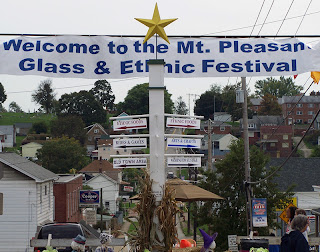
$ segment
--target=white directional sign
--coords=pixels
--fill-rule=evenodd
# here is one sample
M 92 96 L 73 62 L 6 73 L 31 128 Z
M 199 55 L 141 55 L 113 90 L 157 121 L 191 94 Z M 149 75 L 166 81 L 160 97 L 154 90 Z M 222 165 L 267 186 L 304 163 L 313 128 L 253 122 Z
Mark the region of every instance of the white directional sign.
M 167 166 L 170 167 L 201 167 L 201 157 L 193 157 L 189 156 L 191 157 L 168 157 L 167 160 Z
M 116 149 L 138 149 L 147 148 L 147 139 L 145 138 L 130 138 L 126 139 L 113 139 L 113 148 Z
M 167 147 L 171 147 L 186 148 L 200 148 L 201 142 L 201 140 L 200 139 L 182 138 L 168 138 L 167 141 Z
M 138 119 L 120 120 L 113 121 L 113 130 L 116 131 L 126 130 L 135 129 L 140 129 L 147 128 L 147 119 L 145 118 L 140 118 Z
M 200 120 L 195 119 L 181 118 L 167 118 L 166 125 L 167 127 L 182 128 L 196 129 L 200 129 Z
M 113 161 L 113 168 L 146 168 L 147 166 L 147 158 L 114 158 Z

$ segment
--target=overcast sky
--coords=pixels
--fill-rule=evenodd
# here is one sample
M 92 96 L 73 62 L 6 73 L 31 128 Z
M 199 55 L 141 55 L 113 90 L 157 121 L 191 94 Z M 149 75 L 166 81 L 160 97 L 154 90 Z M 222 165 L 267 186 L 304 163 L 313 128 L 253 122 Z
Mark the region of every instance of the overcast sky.
M 179 19 L 165 28 L 167 35 L 296 35 L 314 35 L 319 33 L 317 28 L 320 16 L 320 0 L 227 0 L 223 1 L 219 0 L 158 0 L 158 6 L 161 19 L 176 18 Z M 125 0 L 109 1 L 103 0 L 57 0 L 53 1 L 39 0 L 1 1 L 0 34 L 35 34 L 106 35 L 145 35 L 148 28 L 133 19 L 142 18 L 151 19 L 156 1 L 152 0 Z M 36 104 L 31 101 L 31 94 L 37 87 L 41 80 L 47 79 L 46 77 L 36 76 L 18 76 L 0 75 L 0 81 L 3 85 L 7 93 L 7 100 L 4 105 L 7 109 L 10 102 L 15 101 L 27 112 L 39 108 Z M 189 94 L 199 95 L 210 88 L 213 83 L 223 86 L 236 83 L 237 78 L 202 78 L 176 79 L 166 78 L 165 84 L 174 101 L 181 95 L 187 104 L 189 104 Z M 58 99 L 62 94 L 91 88 L 96 80 L 78 79 L 66 79 L 52 78 L 53 84 Z M 130 88 L 137 84 L 148 82 L 148 78 L 139 78 L 137 79 L 109 80 L 116 98 L 116 103 L 123 100 Z M 310 80 L 305 84 L 310 74 L 306 73 L 298 76 L 296 83 L 308 87 Z M 254 91 L 253 85 L 256 80 L 267 78 L 262 76 L 261 78 L 248 78 L 249 85 L 252 92 Z M 314 43 L 320 42 L 320 38 L 301 38 L 303 42 Z M 309 90 L 319 90 L 319 86 L 315 86 Z M 194 95 L 191 98 L 191 110 L 193 106 Z M 5 40 L 9 38 L 1 36 L 0 40 Z M 282 21 L 287 14 L 286 20 Z

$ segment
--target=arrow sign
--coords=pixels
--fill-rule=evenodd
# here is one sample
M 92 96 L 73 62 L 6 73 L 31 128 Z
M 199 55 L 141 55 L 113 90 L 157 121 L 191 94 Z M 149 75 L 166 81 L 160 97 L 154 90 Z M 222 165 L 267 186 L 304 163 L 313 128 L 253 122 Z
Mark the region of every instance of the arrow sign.
M 195 119 L 177 118 L 167 118 L 166 125 L 167 127 L 182 128 L 196 129 L 200 129 L 200 120 Z
M 197 148 L 199 149 L 201 144 L 201 140 L 200 139 L 184 138 L 168 138 L 167 141 L 167 147 L 187 148 Z
M 147 139 L 145 138 L 131 138 L 127 139 L 113 139 L 113 148 L 116 149 L 140 149 L 147 148 Z
M 113 168 L 146 168 L 147 166 L 147 158 L 117 158 L 113 159 Z
M 167 166 L 170 167 L 201 167 L 201 157 L 168 157 L 167 160 Z
M 113 130 L 116 131 L 127 130 L 136 129 L 140 129 L 147 128 L 147 119 L 145 118 L 141 118 L 139 119 L 119 120 L 113 121 Z

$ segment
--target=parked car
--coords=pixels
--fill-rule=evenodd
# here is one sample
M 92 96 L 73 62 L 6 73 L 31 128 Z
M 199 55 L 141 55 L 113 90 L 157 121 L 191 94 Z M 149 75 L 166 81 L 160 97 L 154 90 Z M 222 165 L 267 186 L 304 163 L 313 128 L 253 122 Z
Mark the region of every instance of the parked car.
M 52 233 L 52 239 L 70 239 L 74 238 L 79 234 L 85 237 L 87 236 L 84 231 L 81 225 L 77 223 L 50 223 L 52 224 L 47 224 L 41 227 L 36 237 L 36 239 L 48 239 L 48 235 Z M 71 252 L 73 248 L 69 247 L 56 247 L 55 249 L 60 252 Z M 39 252 L 44 250 L 47 248 L 42 247 L 40 248 L 34 248 L 34 251 Z M 90 251 L 87 248 L 86 251 Z M 71 241 L 70 244 L 71 246 Z

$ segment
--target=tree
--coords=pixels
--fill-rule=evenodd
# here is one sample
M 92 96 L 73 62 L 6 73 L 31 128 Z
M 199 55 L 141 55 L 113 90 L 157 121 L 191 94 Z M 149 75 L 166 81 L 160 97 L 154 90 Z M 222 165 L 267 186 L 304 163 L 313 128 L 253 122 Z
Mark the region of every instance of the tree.
M 148 82 L 143 84 L 139 84 L 135 86 L 131 89 L 129 90 L 127 95 L 125 98 L 123 103 L 118 104 L 117 109 L 124 111 L 129 114 L 131 115 L 136 114 L 148 114 L 149 112 L 149 92 L 148 88 L 149 86 Z M 164 95 L 164 99 L 165 113 L 172 113 L 174 105 L 171 99 L 171 94 L 169 94 L 167 90 L 165 90 Z
M 224 87 L 222 91 L 223 109 L 225 111 L 229 114 L 231 115 L 232 121 L 235 121 L 240 119 L 241 117 L 242 119 L 242 104 L 240 103 L 236 103 L 236 90 L 240 89 L 240 83 L 238 83 L 234 85 L 228 85 Z
M 48 131 L 48 127 L 49 128 L 46 122 L 42 121 L 40 122 L 36 122 L 32 124 L 32 129 L 31 127 L 30 132 L 38 134 L 45 133 L 49 132 Z
M 38 104 L 40 104 L 42 109 L 44 109 L 47 114 L 51 112 L 54 107 L 55 94 L 54 94 L 52 86 L 52 82 L 49 78 L 48 80 L 41 81 L 39 85 L 37 90 L 32 94 L 32 100 Z
M 110 83 L 106 80 L 99 80 L 94 83 L 94 86 L 90 91 L 94 96 L 96 100 L 100 102 L 102 105 L 104 107 L 108 109 L 113 109 L 115 97 L 112 91 Z
M 267 94 L 262 97 L 261 107 L 259 108 L 258 115 L 281 115 L 282 113 L 282 109 L 279 103 L 278 102 L 278 98 L 270 94 Z
M 1 105 L 6 101 L 7 97 L 7 96 L 4 89 L 3 85 L 0 83 L 0 103 Z
M 55 173 L 68 173 L 71 169 L 75 169 L 78 171 L 88 164 L 88 160 L 86 157 L 86 149 L 80 145 L 78 141 L 73 138 L 69 138 L 64 136 L 65 137 L 54 139 L 50 141 L 46 141 L 46 142 L 40 150 L 38 150 L 37 156 L 40 161 L 45 168 Z
M 217 85 L 212 85 L 210 89 L 201 95 L 199 99 L 195 101 L 197 102 L 195 104 L 194 113 L 197 115 L 201 115 L 205 117 L 205 119 L 212 118 L 213 118 L 214 111 L 215 112 L 221 112 L 222 110 L 223 103 L 222 96 L 222 92 L 221 88 Z
M 186 115 L 188 112 L 189 111 L 187 107 L 185 102 L 183 101 L 182 96 L 179 96 L 176 101 L 175 103 L 175 107 L 174 109 L 176 114 Z
M 9 112 L 11 112 L 18 113 L 23 112 L 21 108 L 17 103 L 13 101 L 13 103 L 12 101 L 9 105 Z
M 61 115 L 55 120 L 51 122 L 51 132 L 52 136 L 56 138 L 59 137 L 66 136 L 70 138 L 74 138 L 77 140 L 83 145 L 85 140 L 86 134 L 85 125 L 81 117 L 76 115 Z
M 280 98 L 284 96 L 294 96 L 300 93 L 300 91 L 304 89 L 303 88 L 302 86 L 295 85 L 292 78 L 290 77 L 286 78 L 282 76 L 281 76 L 279 80 L 276 79 L 272 77 L 269 77 L 265 80 L 260 80 L 255 83 L 255 94 L 260 97 L 262 97 L 266 95 L 266 94 L 270 94 L 278 98 Z
M 230 147 L 230 152 L 226 155 L 225 159 L 221 160 L 216 163 L 216 172 L 206 172 L 207 177 L 206 182 L 201 182 L 201 187 L 217 194 L 225 198 L 225 200 L 205 203 L 200 209 L 199 220 L 199 225 L 207 224 L 210 231 L 219 231 L 217 241 L 218 246 L 217 251 L 224 251 L 228 248 L 227 236 L 232 230 L 232 234 L 242 235 L 246 235 L 246 200 L 244 184 L 244 144 L 242 139 L 232 143 Z M 270 179 L 257 184 L 252 184 L 252 190 L 255 198 L 267 198 L 267 203 L 268 227 L 264 228 L 259 228 L 260 235 L 269 235 L 269 229 L 278 226 L 274 221 L 276 218 L 276 207 L 281 208 L 287 203 L 292 195 L 290 187 L 286 192 L 280 192 L 277 188 L 277 184 Z M 267 170 L 265 166 L 269 158 L 255 146 L 251 146 L 250 151 L 251 181 L 256 181 L 266 176 L 274 171 L 274 167 Z
M 80 116 L 86 125 L 90 125 L 94 123 L 104 123 L 106 120 L 106 112 L 98 101 L 96 101 L 92 93 L 83 90 L 79 92 L 74 92 L 70 94 L 63 94 L 59 100 L 59 106 L 58 111 L 59 115 L 67 114 Z

